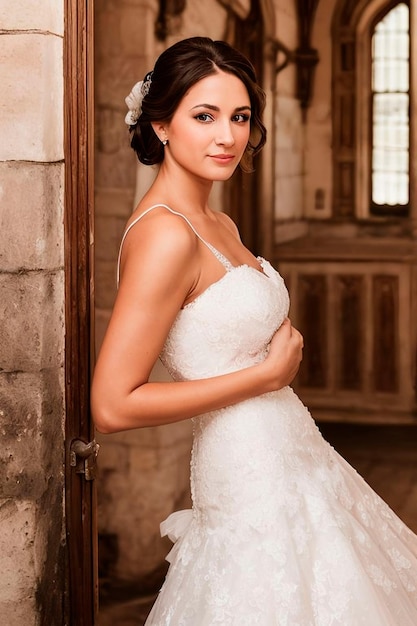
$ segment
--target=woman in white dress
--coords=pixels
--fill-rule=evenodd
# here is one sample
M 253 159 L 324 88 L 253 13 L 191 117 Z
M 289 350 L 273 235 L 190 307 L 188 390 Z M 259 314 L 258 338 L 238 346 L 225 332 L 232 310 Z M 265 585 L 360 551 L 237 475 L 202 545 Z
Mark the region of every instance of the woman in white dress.
M 171 566 L 146 626 L 417 626 L 417 538 L 351 467 L 323 439 L 308 411 L 289 386 L 298 370 L 302 355 L 302 337 L 288 319 L 288 294 L 281 277 L 264 258 L 256 258 L 243 246 L 234 223 L 225 215 L 211 210 L 208 203 L 213 180 L 227 180 L 238 165 L 249 170 L 253 156 L 263 147 L 266 134 L 261 118 L 265 100 L 249 61 L 226 43 L 193 37 L 175 44 L 160 56 L 154 68 L 126 99 L 133 148 L 142 164 L 160 164 L 156 179 L 130 218 L 122 242 L 120 257 L 120 284 L 111 320 L 97 361 L 92 388 L 92 410 L 97 429 L 106 433 L 193 419 L 194 437 L 191 466 L 192 510 L 173 513 L 160 527 L 176 543 L 167 558 Z M 159 356 L 173 376 L 174 382 L 149 382 L 150 371 Z

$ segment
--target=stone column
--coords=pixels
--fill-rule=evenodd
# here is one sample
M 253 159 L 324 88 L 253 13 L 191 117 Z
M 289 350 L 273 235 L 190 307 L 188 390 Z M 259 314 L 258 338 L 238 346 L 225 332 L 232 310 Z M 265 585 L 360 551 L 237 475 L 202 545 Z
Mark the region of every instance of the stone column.
M 0 346 L 0 613 L 2 623 L 11 626 L 64 623 L 63 608 L 64 576 L 63 463 L 64 421 L 63 358 L 64 332 L 63 308 L 64 294 L 63 247 L 63 70 L 62 55 L 63 31 L 63 0 L 18 1 L 0 4 L 0 112 Z

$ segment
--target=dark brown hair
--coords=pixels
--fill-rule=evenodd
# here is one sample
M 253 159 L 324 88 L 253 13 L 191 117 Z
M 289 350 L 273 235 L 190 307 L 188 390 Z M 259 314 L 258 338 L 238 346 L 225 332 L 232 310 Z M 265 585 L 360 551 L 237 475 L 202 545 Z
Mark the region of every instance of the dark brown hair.
M 240 165 L 244 171 L 251 171 L 253 157 L 260 152 L 266 141 L 266 131 L 261 118 L 265 105 L 265 93 L 257 83 L 254 67 L 246 57 L 227 43 L 222 41 L 215 41 L 205 37 L 192 37 L 178 42 L 167 49 L 158 58 L 151 76 L 150 87 L 142 102 L 142 112 L 136 124 L 130 127 L 131 135 L 131 146 L 135 151 L 140 162 L 149 165 L 161 163 L 164 158 L 164 149 L 150 123 L 159 121 L 170 122 L 181 100 L 192 86 L 204 78 L 214 74 L 220 70 L 234 75 L 242 81 L 248 92 L 251 105 L 251 135 Z

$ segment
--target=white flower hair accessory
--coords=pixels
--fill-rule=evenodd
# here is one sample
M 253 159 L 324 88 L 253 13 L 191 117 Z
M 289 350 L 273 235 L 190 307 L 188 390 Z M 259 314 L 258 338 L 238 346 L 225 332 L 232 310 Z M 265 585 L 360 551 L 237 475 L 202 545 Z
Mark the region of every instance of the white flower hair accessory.
M 130 94 L 124 99 L 129 110 L 125 117 L 125 123 L 129 126 L 135 125 L 140 117 L 142 110 L 142 102 L 144 97 L 148 94 L 152 80 L 152 71 L 146 75 L 146 76 L 144 81 L 140 81 L 134 85 Z

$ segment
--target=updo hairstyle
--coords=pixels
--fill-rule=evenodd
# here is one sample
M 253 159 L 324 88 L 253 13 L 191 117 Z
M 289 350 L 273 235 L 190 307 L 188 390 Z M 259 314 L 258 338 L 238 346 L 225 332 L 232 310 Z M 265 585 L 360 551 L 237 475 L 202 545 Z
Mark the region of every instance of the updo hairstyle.
M 248 92 L 251 105 L 251 117 L 250 121 L 251 135 L 240 165 L 243 171 L 252 171 L 252 158 L 260 152 L 266 141 L 266 130 L 261 120 L 261 116 L 265 106 L 265 93 L 257 83 L 254 67 L 246 57 L 224 41 L 215 41 L 205 37 L 192 37 L 178 42 L 167 49 L 157 59 L 151 78 L 149 92 L 143 97 L 141 114 L 136 124 L 130 126 L 131 138 L 131 146 L 135 151 L 140 162 L 146 165 L 154 165 L 162 162 L 164 158 L 164 147 L 151 126 L 151 122 L 170 122 L 181 100 L 193 85 L 204 78 L 215 74 L 220 70 L 234 75 L 242 81 Z

